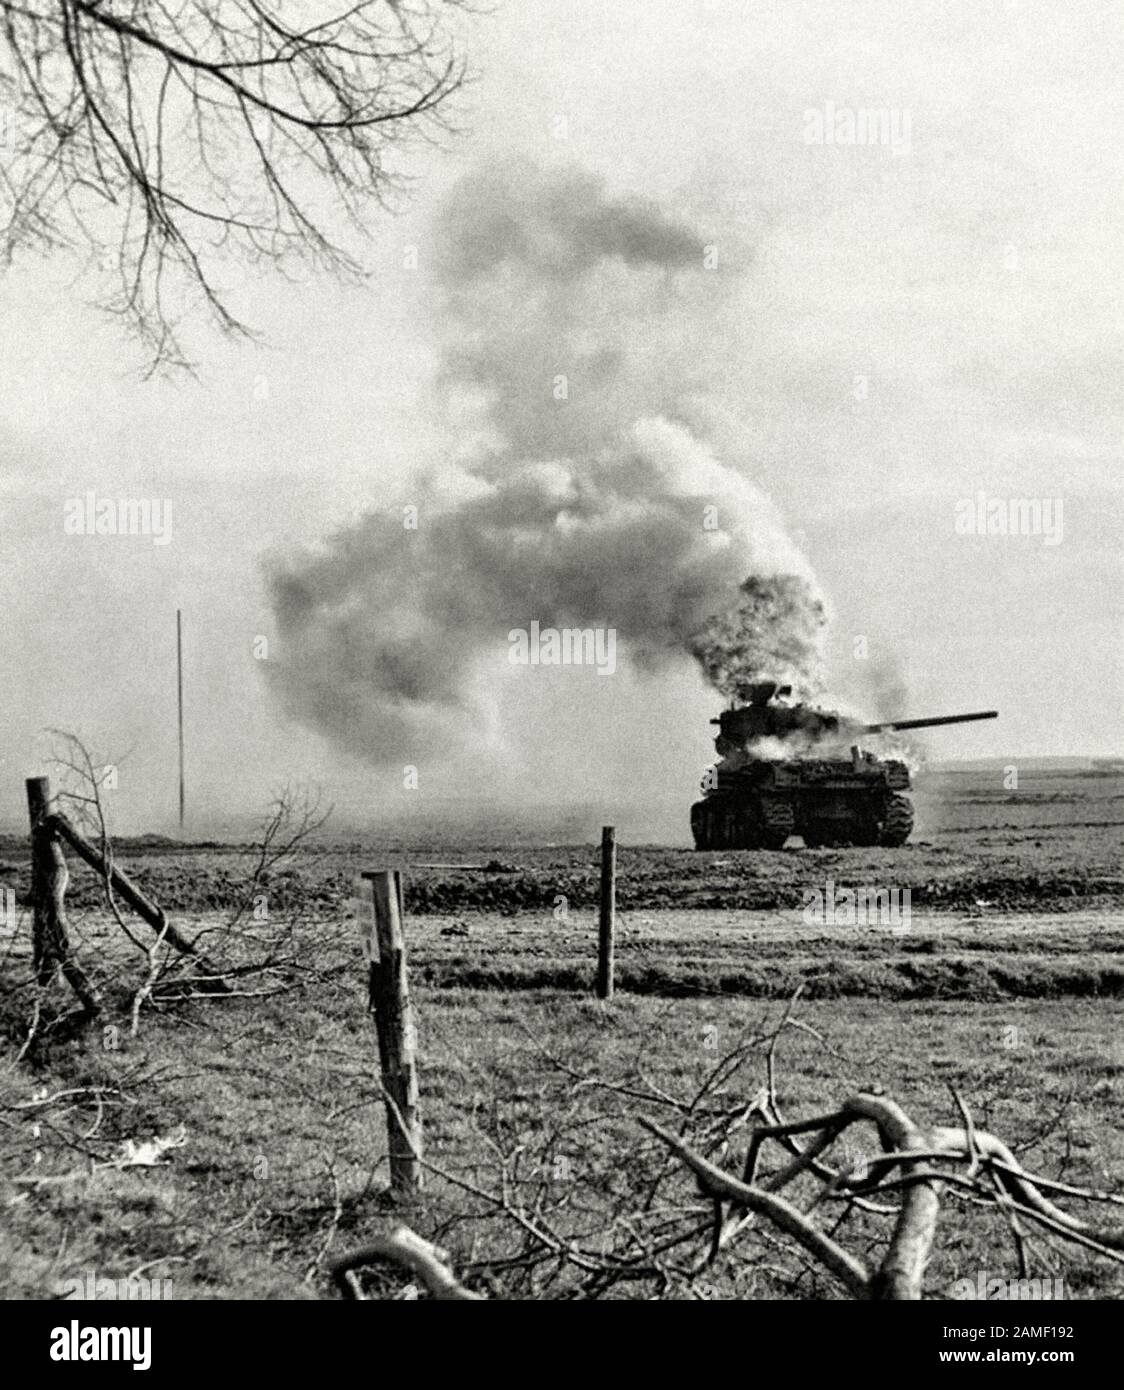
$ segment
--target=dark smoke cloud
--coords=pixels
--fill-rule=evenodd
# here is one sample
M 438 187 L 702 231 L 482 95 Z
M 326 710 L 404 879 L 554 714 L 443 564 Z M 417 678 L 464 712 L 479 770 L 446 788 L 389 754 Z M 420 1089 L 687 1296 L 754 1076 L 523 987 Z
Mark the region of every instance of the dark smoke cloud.
M 464 441 L 454 468 L 431 472 L 419 503 L 417 530 L 406 529 L 398 507 L 370 514 L 310 552 L 273 564 L 268 579 L 285 662 L 274 677 L 292 714 L 373 761 L 396 759 L 420 737 L 431 749 L 462 747 L 485 727 L 507 656 L 510 628 L 612 626 L 631 665 L 648 671 L 692 655 L 725 694 L 741 679 L 781 676 L 806 689 L 813 685 L 822 610 L 811 573 L 768 499 L 742 474 L 725 466 L 674 417 L 684 396 L 715 385 L 697 350 L 713 295 L 722 293 L 695 232 L 648 201 L 610 197 L 601 182 L 581 172 L 551 173 L 519 165 L 467 179 L 452 195 L 438 225 L 437 286 L 447 331 L 441 378 L 452 438 Z M 758 637 L 773 627 L 770 643 L 748 641 L 749 600 Z M 767 575 L 797 576 L 770 586 Z
M 822 643 L 827 619 L 826 609 L 810 583 L 800 575 L 786 574 L 752 575 L 740 583 L 736 605 L 711 616 L 688 644 L 714 688 L 731 700 L 749 700 L 749 687 L 767 673 L 769 679 L 793 686 L 793 695 L 803 699 L 819 693 Z

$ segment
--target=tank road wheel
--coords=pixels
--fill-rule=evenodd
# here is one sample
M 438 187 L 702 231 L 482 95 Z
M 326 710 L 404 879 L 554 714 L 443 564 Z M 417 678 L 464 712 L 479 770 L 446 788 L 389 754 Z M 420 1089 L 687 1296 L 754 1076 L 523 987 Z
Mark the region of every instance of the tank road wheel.
M 744 811 L 732 806 L 727 812 L 726 821 L 726 849 L 739 850 L 754 847 L 756 839 L 754 827 L 750 819 Z
M 732 843 L 735 848 L 745 850 L 753 850 L 761 847 L 761 841 L 758 827 L 753 817 L 747 813 L 743 812 L 735 815 L 735 831 Z
M 857 847 L 873 847 L 881 844 L 881 833 L 879 825 L 876 819 L 863 817 L 855 821 L 850 827 L 848 833 L 849 843 Z
M 703 801 L 693 805 L 691 809 L 691 827 L 696 851 L 707 851 L 721 847 L 720 831 L 722 818 L 715 814 L 715 809 L 709 801 Z
M 905 844 L 912 832 L 914 819 L 912 804 L 908 797 L 895 793 L 890 796 L 887 801 L 881 831 L 880 840 L 881 846 L 896 847 Z
M 806 848 L 835 848 L 844 846 L 849 843 L 849 837 L 846 830 L 835 821 L 826 820 L 811 823 L 802 830 L 796 831 L 803 837 Z
M 814 848 L 824 848 L 833 849 L 847 847 L 850 843 L 849 837 L 835 825 L 831 825 L 812 832 L 812 841 L 805 840 L 806 846 Z
M 795 816 L 792 806 L 786 801 L 766 798 L 761 805 L 761 826 L 760 843 L 763 848 L 773 850 L 781 849 L 790 835 L 794 833 Z
M 725 805 L 711 801 L 703 801 L 692 807 L 692 830 L 697 850 L 711 851 L 728 849 L 735 843 L 732 837 L 733 821 L 733 812 Z

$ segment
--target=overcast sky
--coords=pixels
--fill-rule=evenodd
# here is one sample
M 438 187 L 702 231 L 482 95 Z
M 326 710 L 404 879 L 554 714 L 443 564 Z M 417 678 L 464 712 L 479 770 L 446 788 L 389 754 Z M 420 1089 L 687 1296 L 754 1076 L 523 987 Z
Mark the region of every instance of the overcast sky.
M 408 211 L 374 225 L 367 286 L 228 277 L 242 315 L 262 330 L 260 344 L 229 344 L 200 329 L 198 379 L 141 381 L 141 354 L 91 304 L 99 287 L 65 258 L 20 261 L 0 282 L 0 502 L 3 530 L 0 817 L 21 814 L 23 777 L 41 769 L 46 727 L 75 729 L 109 760 L 120 758 L 119 825 L 167 827 L 175 804 L 174 611 L 184 608 L 188 665 L 189 784 L 194 808 L 249 810 L 286 776 L 313 776 L 355 810 L 401 794 L 396 764 L 425 764 L 425 750 L 397 750 L 388 767 L 365 767 L 284 716 L 264 683 L 253 642 L 274 633 L 260 573 L 263 553 L 317 541 L 367 510 L 410 499 L 412 479 L 457 448 L 431 391 L 439 335 L 426 259 L 435 214 L 457 178 L 514 151 L 542 164 L 574 163 L 605 179 L 612 193 L 649 195 L 742 265 L 731 300 L 713 321 L 722 346 L 704 431 L 717 456 L 734 458 L 777 506 L 833 603 L 833 678 L 840 699 L 867 699 L 874 667 L 917 715 L 996 706 L 1002 719 L 934 737 L 936 757 L 1121 753 L 1121 288 L 1124 34 L 1110 0 L 948 0 L 839 4 L 729 0 L 503 0 L 464 36 L 478 79 L 461 101 L 461 134 L 412 162 L 417 182 Z M 694 794 L 718 703 L 688 664 L 652 682 L 579 680 L 544 694 L 523 788 L 551 799 L 583 794 L 602 776 L 626 791 Z M 64 535 L 65 500 L 95 494 L 172 500 L 172 541 Z M 1061 537 L 957 535 L 956 502 L 982 494 L 1002 499 L 1062 499 Z M 885 108 L 894 118 L 899 146 L 809 144 L 810 116 L 834 109 Z M 466 758 L 433 777 L 443 792 L 470 795 L 489 788 Z M 872 668 L 857 670 L 855 638 L 864 636 Z

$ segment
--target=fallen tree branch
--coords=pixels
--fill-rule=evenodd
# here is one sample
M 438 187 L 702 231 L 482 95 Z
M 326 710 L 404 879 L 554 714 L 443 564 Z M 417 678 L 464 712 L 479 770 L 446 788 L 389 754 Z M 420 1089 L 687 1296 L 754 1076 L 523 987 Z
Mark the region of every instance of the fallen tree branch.
M 378 1260 L 386 1260 L 405 1268 L 423 1284 L 437 1301 L 484 1301 L 483 1296 L 465 1288 L 450 1270 L 447 1253 L 425 1240 L 405 1225 L 401 1225 L 362 1248 L 331 1263 L 329 1268 L 333 1281 L 344 1298 L 361 1299 L 362 1295 L 348 1276 L 352 1271 Z
M 652 1121 L 641 1118 L 640 1123 L 661 1141 L 692 1170 L 705 1194 L 720 1200 L 726 1200 L 768 1217 L 805 1249 L 817 1257 L 825 1267 L 837 1277 L 855 1298 L 868 1298 L 871 1276 L 864 1264 L 811 1224 L 799 1210 L 779 1196 L 745 1184 L 695 1153 L 677 1137 Z

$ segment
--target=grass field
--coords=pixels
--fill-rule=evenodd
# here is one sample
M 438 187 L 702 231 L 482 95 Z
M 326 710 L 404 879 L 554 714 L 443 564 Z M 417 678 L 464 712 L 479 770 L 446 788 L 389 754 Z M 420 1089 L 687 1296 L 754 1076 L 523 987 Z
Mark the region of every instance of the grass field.
M 114 1091 L 50 1107 L 50 1128 L 7 1132 L 3 1285 L 7 1297 L 48 1297 L 88 1269 L 122 1279 L 134 1270 L 172 1281 L 175 1297 L 311 1298 L 326 1293 L 324 1258 L 360 1243 L 380 1219 L 385 1123 L 372 1079 L 373 1045 L 360 991 L 342 978 L 321 997 L 196 1006 L 188 1016 L 149 1019 L 139 1039 L 107 1051 L 98 1034 L 60 1047 L 11 1093 L 6 1115 L 37 1092 L 100 1085 Z M 664 1119 L 663 1107 L 578 1085 L 571 1073 L 613 1081 L 644 1079 L 664 1091 L 688 1097 L 720 1056 L 770 1013 L 757 1001 L 619 997 L 609 1009 L 570 994 L 420 989 L 418 1003 L 428 1153 L 442 1169 L 495 1191 L 502 1166 L 548 1185 L 556 1228 L 585 1241 L 602 1230 L 623 1189 L 639 1188 L 658 1160 L 633 1118 L 641 1113 Z M 1071 1181 L 1111 1188 L 1122 1173 L 1124 1138 L 1116 1122 L 1122 1097 L 1121 1005 L 1015 1001 L 998 1011 L 986 1004 L 812 1003 L 799 1016 L 823 1031 L 835 1052 L 797 1034 L 781 1050 L 781 1099 L 789 1115 L 823 1112 L 858 1087 L 880 1079 L 922 1119 L 953 1118 L 948 1084 L 962 1092 L 980 1124 L 1021 1146 L 1024 1165 Z M 430 1173 L 427 1200 L 410 1220 L 449 1248 L 471 1282 L 490 1292 L 532 1292 L 503 1267 L 515 1245 L 509 1226 L 483 1203 Z M 946 1296 L 955 1279 L 1012 1270 L 1011 1240 L 998 1218 L 950 1203 L 928 1283 L 932 1296 Z M 719 1291 L 772 1297 L 837 1296 L 828 1279 L 803 1273 L 766 1230 L 709 1278 Z M 1070 1250 L 1061 1257 L 1040 1243 L 1033 1273 L 1064 1272 L 1068 1297 L 1120 1297 L 1120 1268 Z M 165 1169 L 86 1169 L 112 1159 L 122 1140 L 172 1132 L 183 1124 L 185 1141 Z M 762 1078 L 751 1063 L 726 1088 L 725 1099 L 745 1100 Z M 856 1222 L 857 1249 L 876 1249 L 885 1221 Z M 698 1201 L 685 1181 L 676 1185 L 675 1202 L 685 1208 Z M 575 1297 L 581 1282 L 571 1276 L 559 1285 Z M 32 1185 L 11 1180 L 31 1173 L 44 1179 Z
M 780 1102 L 789 1117 L 830 1111 L 854 1089 L 879 1082 L 922 1121 L 955 1122 L 954 1086 L 979 1124 L 1013 1145 L 1028 1168 L 1075 1183 L 1124 1193 L 1121 883 L 1116 782 L 1089 777 L 1083 804 L 1070 780 L 1013 809 L 984 787 L 964 786 L 926 838 L 904 850 L 701 855 L 668 848 L 622 846 L 617 998 L 606 1007 L 588 997 L 593 968 L 595 851 L 462 839 L 312 844 L 265 885 L 266 919 L 246 918 L 236 939 L 219 930 L 244 888 L 245 847 L 125 843 L 119 857 L 191 931 L 207 930 L 219 954 L 281 949 L 276 966 L 245 981 L 265 994 L 217 1000 L 164 996 L 142 1009 L 137 1037 L 128 1028 L 129 1003 L 144 970 L 98 900 L 96 880 L 75 868 L 69 897 L 73 934 L 108 988 L 107 1014 L 92 1027 L 68 1012 L 61 985 L 29 1046 L 28 940 L 22 930 L 0 955 L 0 1204 L 0 1289 L 6 1297 L 53 1297 L 84 1275 L 168 1279 L 173 1298 L 302 1298 L 328 1295 L 327 1261 L 359 1243 L 385 1219 L 385 1131 L 352 897 L 355 871 L 399 861 L 410 882 L 407 934 L 419 1032 L 429 1187 L 410 1224 L 446 1247 L 471 1286 L 511 1297 L 838 1297 L 839 1289 L 757 1224 L 703 1278 L 601 1283 L 572 1261 L 533 1259 L 517 1223 L 492 1200 L 501 1186 L 578 1250 L 619 1252 L 638 1238 L 633 1217 L 656 1183 L 659 1219 L 688 1231 L 707 1217 L 696 1190 L 640 1128 L 637 1118 L 678 1116 L 669 1099 L 693 1096 L 720 1058 L 745 1042 L 747 1054 L 710 1102 L 730 1108 L 751 1098 L 764 1076 L 764 1035 L 798 985 L 798 1017 L 823 1034 L 786 1033 L 780 1047 Z M 946 1199 L 927 1296 L 947 1297 L 956 1279 L 1014 1273 L 1012 1236 L 995 1214 Z M 801 895 L 826 881 L 912 888 L 909 930 L 806 923 Z M 1070 1298 L 1120 1298 L 1121 1265 L 1035 1234 L 1031 1273 L 1062 1276 Z M 859 1254 L 883 1247 L 889 1218 L 853 1213 L 844 1232 Z M 183 1140 L 158 1167 L 127 1166 L 125 1144 L 171 1135 Z M 26 849 L 16 840 L 0 846 L 10 883 L 24 884 Z M 371 1291 L 392 1297 L 406 1279 L 387 1270 L 369 1275 Z M 434 859 L 494 863 L 486 872 L 422 867 Z M 736 1168 L 742 1138 L 722 1160 Z

